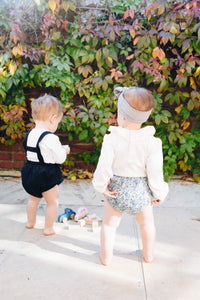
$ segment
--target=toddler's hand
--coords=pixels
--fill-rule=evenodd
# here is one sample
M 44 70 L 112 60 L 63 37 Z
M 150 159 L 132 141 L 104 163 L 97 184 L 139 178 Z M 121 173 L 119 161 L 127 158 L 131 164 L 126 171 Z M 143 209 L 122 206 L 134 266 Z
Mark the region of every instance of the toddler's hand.
M 104 193 L 102 194 L 105 196 L 111 198 L 116 198 L 116 192 L 114 191 L 112 192 L 111 190 L 110 192 L 107 186 L 106 189 Z
M 69 145 L 63 145 L 64 149 L 65 147 L 66 153 L 66 154 L 70 154 L 70 149 Z

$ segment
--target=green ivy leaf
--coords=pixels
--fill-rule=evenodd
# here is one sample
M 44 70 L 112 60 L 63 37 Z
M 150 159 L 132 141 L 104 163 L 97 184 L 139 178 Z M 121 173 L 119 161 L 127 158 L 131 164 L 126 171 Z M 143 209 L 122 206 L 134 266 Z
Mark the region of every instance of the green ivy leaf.
M 155 117 L 155 122 L 158 126 L 159 125 L 161 121 L 161 117 L 158 113 Z
M 6 94 L 4 90 L 2 89 L 0 89 L 0 94 L 5 101 L 6 95 Z
M 187 107 L 189 111 L 192 111 L 194 107 L 194 104 L 191 98 L 188 102 Z
M 12 87 L 13 83 L 13 78 L 10 77 L 7 81 L 6 84 L 6 90 L 8 90 Z
M 169 111 L 165 110 L 164 111 L 163 109 L 162 114 L 168 117 L 171 117 L 171 113 Z
M 191 41 L 191 39 L 186 39 L 188 40 L 185 40 L 182 46 L 182 53 L 186 52 L 186 50 L 190 47 Z
M 61 36 L 61 34 L 58 30 L 57 32 L 53 32 L 52 37 L 56 42 Z
M 88 130 L 86 129 L 82 131 L 79 135 L 79 140 L 81 141 L 82 140 L 86 140 L 88 136 Z
M 168 117 L 165 115 L 161 115 L 161 119 L 164 123 L 168 123 Z
M 188 119 L 190 116 L 190 111 L 185 107 L 184 106 L 181 110 L 181 115 L 182 115 L 184 120 Z
M 107 127 L 104 125 L 100 127 L 100 131 L 102 135 L 103 136 L 104 136 L 107 130 Z
M 108 84 L 106 80 L 103 80 L 102 87 L 105 92 L 108 88 Z
M 102 53 L 100 48 L 99 50 L 97 50 L 96 54 L 96 58 L 97 62 L 99 62 L 101 58 Z

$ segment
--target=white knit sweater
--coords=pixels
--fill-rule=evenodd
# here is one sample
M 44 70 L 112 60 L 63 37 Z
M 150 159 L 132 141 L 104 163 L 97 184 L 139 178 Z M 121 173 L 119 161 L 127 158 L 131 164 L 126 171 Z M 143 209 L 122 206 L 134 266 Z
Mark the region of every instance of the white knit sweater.
M 45 163 L 54 163 L 59 164 L 63 163 L 66 159 L 66 151 L 65 149 L 60 142 L 59 137 L 54 134 L 48 134 L 43 138 L 39 144 L 40 150 Z M 35 128 L 28 134 L 27 146 L 34 147 L 36 147 L 37 142 L 40 136 L 47 129 L 39 129 Z M 33 152 L 27 151 L 27 159 L 30 161 L 38 162 L 37 154 Z
M 115 175 L 127 177 L 147 177 L 149 186 L 155 199 L 164 200 L 168 192 L 168 185 L 163 178 L 163 164 L 162 143 L 159 138 L 154 137 L 155 129 L 153 126 L 148 126 L 138 130 L 131 130 L 123 128 L 119 126 L 117 127 L 112 126 L 109 128 L 110 134 L 105 134 L 104 138 L 98 164 L 92 181 L 95 189 L 101 193 L 105 191 L 107 185 L 110 179 Z

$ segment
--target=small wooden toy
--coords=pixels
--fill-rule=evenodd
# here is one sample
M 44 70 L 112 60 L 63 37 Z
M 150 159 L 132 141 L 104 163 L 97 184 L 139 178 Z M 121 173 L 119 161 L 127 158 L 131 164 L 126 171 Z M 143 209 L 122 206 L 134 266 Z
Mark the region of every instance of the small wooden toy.
M 88 212 L 87 208 L 85 207 L 80 207 L 77 211 L 75 216 L 74 219 L 76 221 L 80 220 L 81 219 L 82 219 L 87 216 Z
M 84 227 L 86 224 L 85 220 L 84 219 L 80 219 L 79 221 L 78 219 L 78 225 L 79 223 L 80 227 Z

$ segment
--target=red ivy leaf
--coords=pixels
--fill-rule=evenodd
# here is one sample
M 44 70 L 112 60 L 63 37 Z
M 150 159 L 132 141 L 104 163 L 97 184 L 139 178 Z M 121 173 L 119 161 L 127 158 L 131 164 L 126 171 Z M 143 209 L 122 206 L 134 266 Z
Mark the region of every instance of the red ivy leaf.
M 120 37 L 121 37 L 121 32 L 120 34 L 119 27 L 118 26 L 114 26 L 115 33 Z
M 126 10 L 124 14 L 124 20 L 128 18 L 129 14 L 129 10 Z
M 128 9 L 130 10 L 126 10 L 124 14 L 124 20 L 125 20 L 130 16 L 132 20 L 134 17 L 134 13 L 133 9 Z
M 134 17 L 134 12 L 131 8 L 129 11 L 130 18 L 131 16 L 132 20 Z
M 104 33 L 107 34 L 111 31 L 112 27 L 109 25 L 107 25 L 105 29 Z
M 67 33 L 68 31 L 68 23 L 70 23 L 66 20 L 65 20 L 62 25 L 62 27 Z
M 130 59 L 134 58 L 134 54 L 129 55 L 126 59 L 127 60 L 132 60 Z
M 115 33 L 113 29 L 110 31 L 110 39 L 111 41 L 115 41 Z
M 141 37 L 142 36 L 138 36 L 134 39 L 133 44 L 136 45 Z
M 109 23 L 112 27 L 114 24 L 114 19 L 110 13 L 109 18 Z

